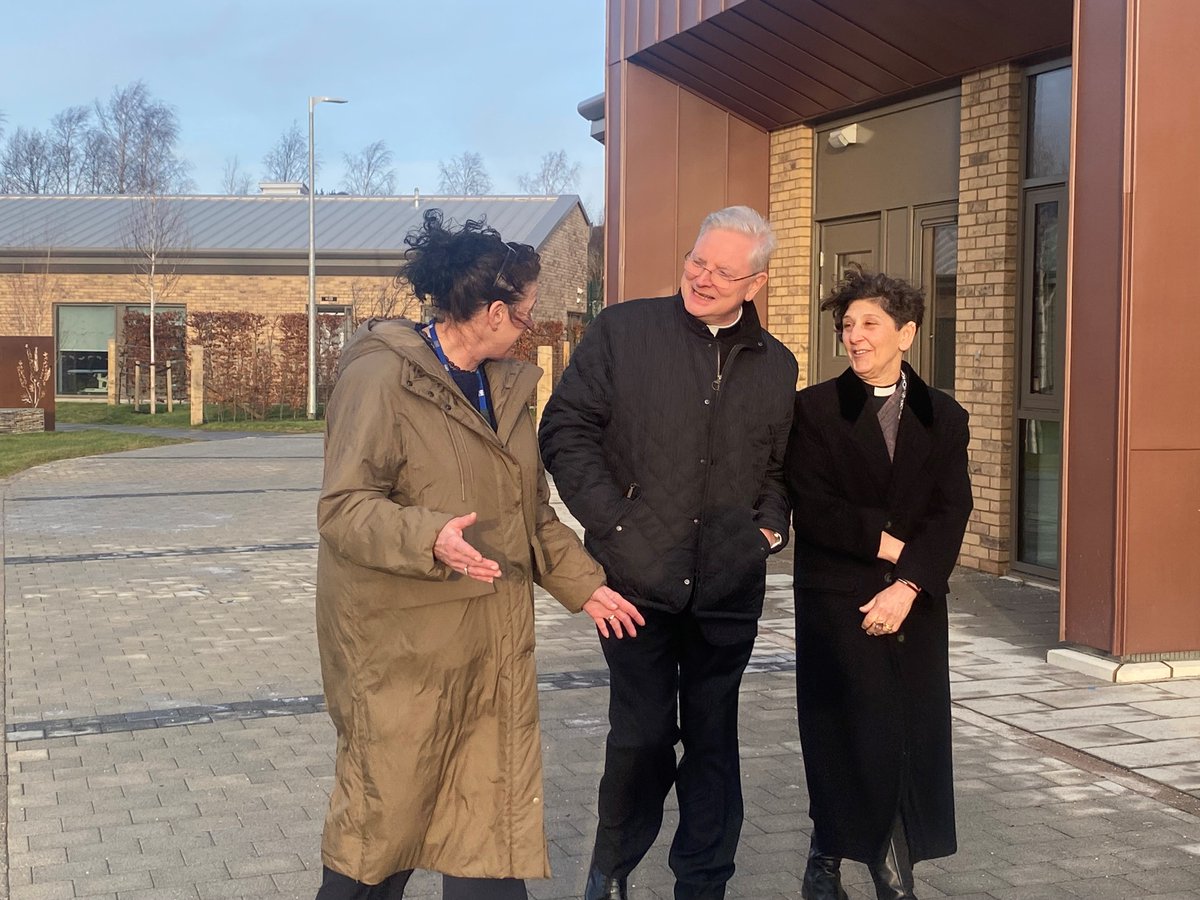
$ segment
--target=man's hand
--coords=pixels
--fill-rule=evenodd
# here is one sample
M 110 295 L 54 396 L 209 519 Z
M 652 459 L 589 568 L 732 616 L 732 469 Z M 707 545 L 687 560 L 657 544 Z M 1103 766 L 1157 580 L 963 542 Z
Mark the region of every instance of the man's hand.
M 610 636 L 609 629 L 613 630 L 611 634 L 619 639 L 623 637 L 623 632 L 627 632 L 631 638 L 637 635 L 635 624 L 645 625 L 643 617 L 634 605 L 606 586 L 600 586 L 583 605 L 583 610 L 592 618 L 602 636 L 606 638 Z
M 433 552 L 436 559 L 445 565 L 473 579 L 490 584 L 497 578 L 501 577 L 501 568 L 497 562 L 486 559 L 463 538 L 463 531 L 477 521 L 477 513 L 472 513 L 451 519 L 440 531 L 435 541 Z

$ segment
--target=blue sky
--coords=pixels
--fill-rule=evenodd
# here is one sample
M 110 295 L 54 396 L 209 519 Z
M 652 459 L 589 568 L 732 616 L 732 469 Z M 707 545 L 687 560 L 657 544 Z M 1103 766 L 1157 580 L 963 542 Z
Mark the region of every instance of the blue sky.
M 295 119 L 306 133 L 308 95 L 348 97 L 348 106 L 321 105 L 316 112 L 316 144 L 323 163 L 316 187 L 337 190 L 344 155 L 382 138 L 393 152 L 397 192 L 436 192 L 439 161 L 469 150 L 482 153 L 496 193 L 517 192 L 517 175 L 534 170 L 544 152 L 562 149 L 583 167 L 579 193 L 593 212 L 603 200 L 603 148 L 588 136 L 588 123 L 575 112 L 578 102 L 603 90 L 604 0 L 326 0 L 45 0 L 8 4 L 0 50 L 0 105 L 6 127 L 47 127 L 52 116 L 69 105 L 87 104 L 140 77 L 155 97 L 175 107 L 182 127 L 181 154 L 193 164 L 192 177 L 199 193 L 218 193 L 225 160 L 234 154 L 257 181 L 263 155 Z

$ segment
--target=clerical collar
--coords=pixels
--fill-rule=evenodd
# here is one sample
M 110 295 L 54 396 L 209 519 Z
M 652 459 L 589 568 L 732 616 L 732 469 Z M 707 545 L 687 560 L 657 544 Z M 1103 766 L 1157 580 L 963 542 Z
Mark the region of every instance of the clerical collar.
M 873 386 L 873 395 L 876 397 L 887 397 L 894 394 L 900 382 L 898 382 L 891 385 L 885 386 Z
M 739 306 L 736 318 L 732 322 L 725 325 L 716 325 L 706 324 L 706 326 L 713 336 L 717 336 L 718 332 L 735 327 L 741 320 L 743 313 L 743 308 Z

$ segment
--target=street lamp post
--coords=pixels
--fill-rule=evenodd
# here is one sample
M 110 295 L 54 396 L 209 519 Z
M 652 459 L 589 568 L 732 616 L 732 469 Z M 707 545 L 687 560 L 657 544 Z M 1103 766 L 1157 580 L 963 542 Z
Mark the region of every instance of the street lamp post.
M 314 110 L 316 105 L 323 102 L 343 104 L 349 101 L 339 98 L 310 96 L 308 100 L 308 317 L 308 363 L 307 418 L 311 420 L 316 418 L 317 400 L 317 324 L 315 258 L 315 200 L 314 177 Z

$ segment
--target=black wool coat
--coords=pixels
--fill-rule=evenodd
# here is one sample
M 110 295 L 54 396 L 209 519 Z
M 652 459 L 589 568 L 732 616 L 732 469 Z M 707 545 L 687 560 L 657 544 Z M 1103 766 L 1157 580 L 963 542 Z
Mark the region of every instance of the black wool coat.
M 609 586 L 639 604 L 671 612 L 689 610 L 703 619 L 753 622 L 761 614 L 769 543 L 759 528 L 787 534 L 789 508 L 781 471 L 791 419 L 797 370 L 794 355 L 762 328 L 752 303 L 746 303 L 732 346 L 722 347 L 704 325 L 686 312 L 680 295 L 676 296 L 629 301 L 606 308 L 589 326 L 544 411 L 539 434 L 542 456 L 564 502 L 585 528 L 585 546 L 605 568 Z
M 852 371 L 798 393 L 785 466 L 787 485 L 794 510 L 798 712 L 815 839 L 826 853 L 872 863 L 878 857 L 898 810 L 903 816 L 914 861 L 953 854 L 956 848 L 952 771 L 946 594 L 972 505 L 967 455 L 968 415 L 951 397 L 929 387 L 904 363 L 908 387 L 892 461 L 865 385 Z M 922 588 L 899 632 L 889 636 L 868 636 L 861 628 L 861 606 L 899 577 Z M 906 542 L 896 565 L 876 558 L 882 530 Z

